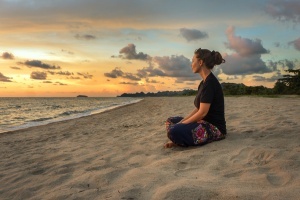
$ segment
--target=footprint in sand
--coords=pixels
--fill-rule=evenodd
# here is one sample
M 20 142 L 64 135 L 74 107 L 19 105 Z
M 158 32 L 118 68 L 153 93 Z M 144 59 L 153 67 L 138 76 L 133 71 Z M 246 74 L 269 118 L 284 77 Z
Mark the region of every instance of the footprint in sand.
M 44 173 L 45 171 L 45 169 L 37 169 L 33 171 L 30 173 L 33 175 L 39 175 Z
M 69 174 L 75 171 L 75 169 L 74 168 L 70 168 L 62 167 L 63 168 L 59 168 L 55 173 L 55 174 L 60 175 L 65 174 Z
M 158 189 L 153 196 L 153 199 L 163 199 L 167 200 L 182 199 L 191 199 L 195 200 L 206 199 L 219 199 L 221 193 L 218 191 L 213 190 L 215 189 L 206 189 L 200 186 L 184 186 L 175 184 L 173 185 L 166 185 Z
M 281 186 L 285 185 L 291 180 L 291 176 L 287 173 L 283 172 L 279 172 L 277 173 L 271 173 L 267 174 L 266 178 L 270 184 L 274 185 L 275 186 Z
M 177 163 L 177 168 L 180 169 L 185 169 L 188 163 L 183 161 L 181 161 Z
M 235 177 L 242 175 L 242 173 L 246 173 L 249 175 L 258 176 L 264 174 L 267 182 L 274 186 L 282 186 L 287 184 L 291 179 L 291 174 L 285 171 L 283 167 L 273 161 L 278 155 L 278 150 L 274 149 L 258 148 L 246 147 L 248 148 L 241 149 L 237 155 L 233 156 L 230 160 L 236 165 L 240 164 L 244 170 L 239 170 L 239 171 L 227 173 L 223 176 L 228 178 Z
M 241 176 L 244 172 L 245 171 L 240 170 L 239 171 L 228 173 L 224 175 L 224 177 L 229 178 L 237 177 Z
M 92 166 L 94 167 L 89 167 L 84 170 L 88 171 L 98 171 L 107 167 L 108 166 Z
M 199 170 L 199 168 L 189 168 L 185 169 L 182 169 L 178 170 L 173 174 L 178 177 L 183 177 L 189 179 L 198 179 L 200 177 L 204 177 Z
M 121 199 L 124 200 L 133 200 L 140 199 L 140 196 L 143 190 L 140 188 L 136 188 L 134 189 L 130 189 L 126 191 L 118 191 L 121 195 L 122 196 Z
M 252 165 L 250 166 L 257 165 L 264 165 L 269 163 L 270 161 L 274 156 L 276 152 L 275 151 L 261 148 L 259 148 L 248 147 L 241 150 L 240 150 L 238 154 L 231 157 L 230 161 L 231 161 L 235 164 L 241 164 L 247 166 Z

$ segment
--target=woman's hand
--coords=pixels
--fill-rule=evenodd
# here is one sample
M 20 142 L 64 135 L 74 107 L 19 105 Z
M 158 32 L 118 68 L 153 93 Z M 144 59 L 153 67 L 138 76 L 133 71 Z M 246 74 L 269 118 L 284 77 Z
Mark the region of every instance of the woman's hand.
M 182 120 L 177 123 L 178 124 L 182 123 L 184 120 L 183 118 Z
M 181 123 L 182 124 L 189 124 L 187 123 L 182 120 L 183 121 L 181 121 L 177 124 Z M 203 120 L 199 120 L 199 121 L 196 122 L 198 123 L 203 123 L 204 121 Z

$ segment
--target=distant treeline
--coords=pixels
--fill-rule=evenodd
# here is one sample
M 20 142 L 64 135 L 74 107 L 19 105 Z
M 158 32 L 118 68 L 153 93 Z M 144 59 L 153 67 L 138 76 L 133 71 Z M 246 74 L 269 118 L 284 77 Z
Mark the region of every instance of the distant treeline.
M 175 96 L 189 96 L 194 95 L 198 92 L 194 90 L 184 90 L 182 91 L 165 91 L 154 93 L 151 92 L 147 93 L 142 92 L 138 93 L 125 93 L 119 96 L 120 97 L 159 97 L 170 96 L 168 97 Z
M 286 72 L 292 73 L 292 75 L 283 75 L 283 78 L 277 80 L 275 84 L 274 88 L 269 88 L 262 86 L 247 86 L 243 84 L 227 83 L 221 83 L 223 90 L 224 95 L 279 95 L 283 94 L 294 95 L 292 94 L 300 95 L 300 69 L 294 70 L 290 69 Z M 184 90 L 182 91 L 165 91 L 154 93 L 148 92 L 150 93 L 139 92 L 141 93 L 124 93 L 118 97 L 151 97 L 174 96 L 194 96 L 197 94 L 197 90 Z

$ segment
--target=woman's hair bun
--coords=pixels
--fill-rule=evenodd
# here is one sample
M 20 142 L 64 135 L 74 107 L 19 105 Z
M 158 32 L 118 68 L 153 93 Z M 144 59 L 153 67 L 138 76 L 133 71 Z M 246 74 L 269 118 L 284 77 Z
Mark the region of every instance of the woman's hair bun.
M 219 52 L 212 51 L 212 56 L 213 56 L 215 61 L 215 65 L 220 65 L 221 63 L 225 63 L 225 61 L 222 56 Z
M 199 48 L 200 49 L 196 49 L 194 53 L 195 53 L 197 58 L 203 60 L 206 65 L 209 69 L 214 69 L 212 68 L 216 65 L 220 65 L 221 63 L 225 63 L 225 60 L 223 59 L 221 54 L 217 51 L 211 51 L 207 49 L 203 49 Z

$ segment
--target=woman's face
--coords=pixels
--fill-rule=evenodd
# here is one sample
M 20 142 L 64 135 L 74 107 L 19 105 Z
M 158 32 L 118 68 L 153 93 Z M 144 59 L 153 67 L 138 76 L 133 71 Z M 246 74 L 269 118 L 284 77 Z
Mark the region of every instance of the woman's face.
M 199 73 L 201 68 L 200 63 L 196 56 L 196 55 L 195 53 L 192 59 L 192 65 L 191 63 L 192 71 L 195 73 Z

